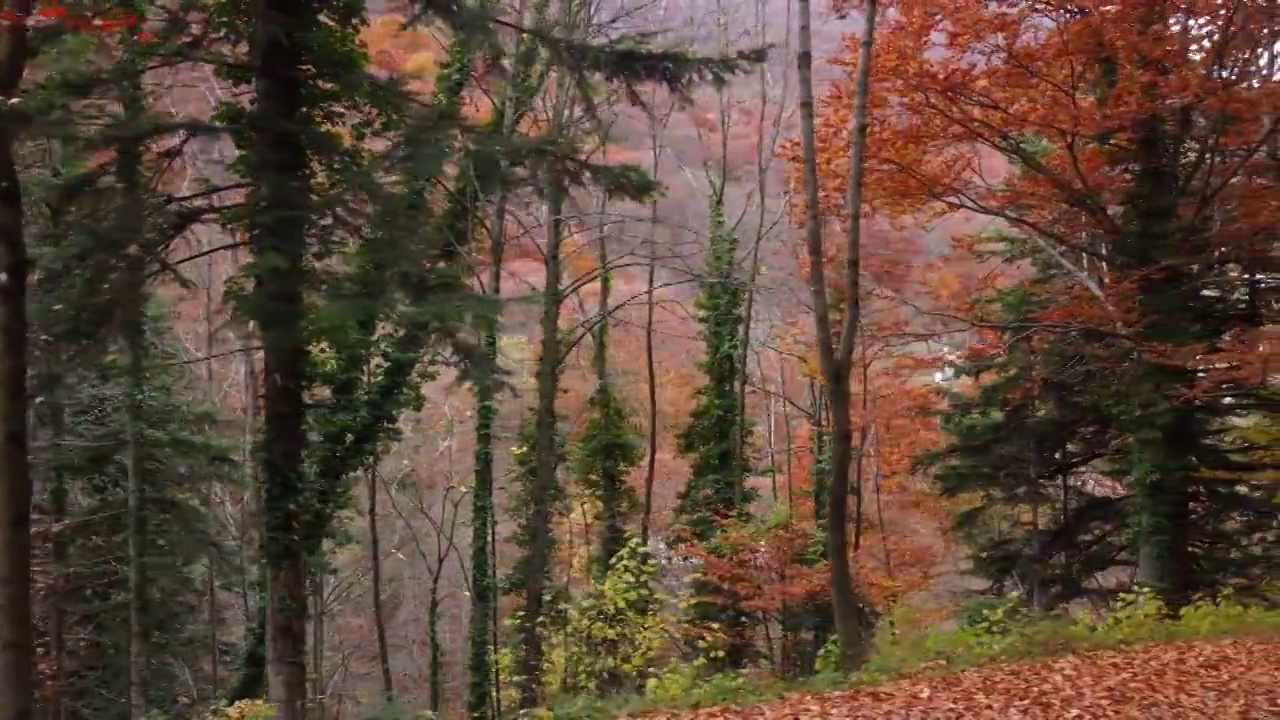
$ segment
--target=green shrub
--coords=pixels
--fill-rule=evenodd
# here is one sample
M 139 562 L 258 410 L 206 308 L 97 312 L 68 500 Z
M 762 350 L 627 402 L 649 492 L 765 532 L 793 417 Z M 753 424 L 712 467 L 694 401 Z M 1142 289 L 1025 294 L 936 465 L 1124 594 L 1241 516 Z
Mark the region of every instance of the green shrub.
M 1173 617 L 1152 590 L 1139 589 L 1120 595 L 1110 610 L 1099 617 L 1086 612 L 1073 616 L 1066 613 L 1036 614 L 1029 612 L 1012 597 L 967 610 L 955 626 L 878 635 L 872 657 L 856 678 L 862 682 L 879 682 L 897 676 L 956 669 L 997 660 L 1020 660 L 1064 653 L 1148 642 L 1207 639 L 1241 635 L 1280 636 L 1280 611 L 1238 602 L 1230 593 L 1196 600 Z M 897 618 L 896 627 L 914 627 L 908 618 Z
M 614 557 L 605 576 L 581 597 L 558 609 L 564 620 L 563 627 L 543 627 L 545 656 L 539 680 L 554 706 L 582 705 L 576 698 L 615 695 L 635 695 L 665 672 L 660 659 L 675 648 L 671 627 L 677 623 L 684 604 L 653 590 L 656 567 L 637 538 L 632 538 Z M 516 653 L 508 646 L 497 651 L 496 662 L 503 681 L 503 706 L 517 702 Z M 513 612 L 507 622 L 518 627 L 521 614 Z
M 1173 616 L 1154 593 L 1141 589 L 1120 595 L 1108 612 L 1034 614 L 1013 597 L 985 599 L 961 610 L 953 623 L 929 629 L 913 609 L 899 606 L 884 618 L 870 660 L 852 680 L 856 684 L 873 684 L 914 674 L 950 672 L 989 662 L 1024 660 L 1138 643 L 1213 639 L 1240 636 L 1280 638 L 1280 610 L 1241 602 L 1228 593 L 1212 598 L 1200 598 Z M 850 685 L 850 679 L 834 672 L 834 641 L 820 652 L 819 675 L 797 683 L 776 682 L 748 672 L 704 676 L 706 661 L 672 661 L 654 673 L 645 684 L 643 697 L 615 698 L 608 702 L 583 697 L 562 699 L 551 716 L 585 720 L 612 718 L 620 712 L 654 706 L 689 707 L 750 703 L 798 690 L 819 691 Z

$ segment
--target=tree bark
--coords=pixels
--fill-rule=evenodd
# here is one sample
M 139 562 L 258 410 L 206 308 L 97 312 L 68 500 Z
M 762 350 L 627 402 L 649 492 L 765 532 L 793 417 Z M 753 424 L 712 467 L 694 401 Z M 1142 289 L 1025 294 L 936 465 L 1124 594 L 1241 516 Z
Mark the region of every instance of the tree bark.
M 809 285 L 814 311 L 820 369 L 828 389 L 832 420 L 832 449 L 831 478 L 827 501 L 827 543 L 833 611 L 840 648 L 840 666 L 850 672 L 867 660 L 871 636 L 868 610 L 854 587 L 848 541 L 848 506 L 853 446 L 850 387 L 853 351 L 860 318 L 860 216 L 864 151 L 867 129 L 867 99 L 870 81 L 871 54 L 878 8 L 877 0 L 868 0 L 865 7 L 865 27 L 859 54 L 847 208 L 848 217 L 845 256 L 845 315 L 838 341 L 833 335 L 830 306 L 827 294 L 819 203 L 814 125 L 811 12 L 811 0 L 798 0 L 799 30 L 797 59 L 806 203 L 806 241 L 809 264 Z
M 325 720 L 326 714 L 324 671 L 325 627 L 326 604 L 325 599 L 325 569 L 318 565 L 313 568 L 309 578 L 312 609 L 311 668 L 314 717 L 318 720 Z
M 17 120 L 9 109 L 0 120 L 0 720 L 31 720 L 33 716 L 33 657 L 31 559 L 30 521 L 33 490 L 28 461 L 27 373 L 28 331 L 27 304 L 28 258 L 25 244 L 23 195 L 15 158 L 15 145 L 18 139 Z M 0 26 L 0 99 L 12 100 L 25 73 L 28 51 L 26 25 L 20 20 Z M 32 0 L 9 0 L 4 8 L 22 20 L 32 15 Z
M 148 641 L 146 555 L 146 487 L 144 475 L 145 461 L 142 431 L 142 399 L 145 381 L 143 359 L 145 339 L 139 295 L 127 312 L 133 317 L 126 317 L 123 340 L 127 355 L 129 384 L 126 402 L 126 451 L 129 598 L 128 603 L 129 629 L 129 713 L 131 720 L 145 720 L 147 713 L 147 651 Z
M 254 564 L 256 576 L 252 592 L 248 580 L 242 580 L 242 599 L 245 621 L 248 625 L 238 673 L 224 699 L 228 705 L 247 699 L 263 697 L 266 687 L 266 642 L 265 553 L 261 551 L 264 546 L 259 539 L 259 554 Z M 246 471 L 246 487 L 250 489 L 242 501 L 242 508 L 250 505 L 260 512 L 262 507 L 261 480 L 254 458 L 253 450 L 258 432 L 257 427 L 259 410 L 257 361 L 254 352 L 246 351 L 241 354 L 244 376 L 245 410 L 241 462 Z M 249 324 L 237 339 L 241 347 L 251 347 L 256 343 L 253 328 Z M 240 545 L 242 577 L 249 577 L 250 569 L 242 541 Z M 258 604 L 255 612 L 251 613 L 251 597 L 256 591 Z M 242 526 L 248 527 L 247 513 L 242 512 Z M 233 255 L 232 266 L 239 266 L 239 257 Z
M 864 484 L 866 461 L 866 451 L 870 428 L 870 391 L 868 386 L 870 366 L 870 360 L 864 356 L 859 358 L 860 378 L 859 390 L 860 406 L 860 419 L 858 431 L 857 454 L 855 461 L 853 492 L 855 496 L 853 552 L 855 558 L 861 550 L 865 524 L 864 503 L 865 505 Z
M 429 671 L 430 708 L 437 718 L 441 716 L 444 700 L 443 677 L 444 654 L 440 638 L 440 611 L 441 607 L 440 588 L 447 551 L 438 551 L 436 564 L 432 572 L 429 595 L 428 614 L 428 639 L 430 644 Z M 442 542 L 438 536 L 437 542 Z
M 645 358 L 647 381 L 648 405 L 648 428 L 647 457 L 640 524 L 641 544 L 647 549 L 650 538 L 654 488 L 656 479 L 657 437 L 657 389 L 654 339 L 656 264 L 657 248 L 656 233 L 658 213 L 658 199 L 650 200 L 650 213 L 648 235 L 648 250 L 646 290 Z M 655 177 L 658 170 L 660 152 L 655 139 L 653 160 Z
M 389 650 L 382 599 L 382 577 L 381 550 L 378 523 L 377 506 L 378 485 L 376 469 L 371 467 L 367 470 L 368 492 L 368 506 L 367 519 L 369 527 L 370 539 L 371 586 L 372 606 L 378 650 L 378 657 L 383 689 L 384 700 L 390 706 L 394 701 L 394 690 L 390 664 Z
M 129 633 L 128 667 L 129 687 L 129 716 L 131 720 L 144 720 L 147 714 L 148 642 L 146 551 L 147 545 L 145 455 L 143 432 L 143 400 L 146 390 L 145 364 L 146 346 L 146 212 L 143 185 L 141 147 L 135 142 L 123 142 L 116 146 L 116 177 L 120 190 L 114 240 L 122 253 L 122 312 L 119 318 L 121 349 L 127 359 L 127 386 L 125 399 L 128 553 L 129 596 L 128 601 Z M 143 71 L 132 48 L 127 46 L 123 62 L 128 66 L 122 89 L 123 114 L 126 122 L 133 123 L 141 120 L 146 110 L 141 83 Z
M 211 693 L 214 698 L 219 697 L 221 664 L 220 660 L 219 619 L 217 586 L 218 538 L 211 532 L 206 553 L 206 587 L 207 603 L 206 608 L 208 627 L 207 639 L 210 662 Z M 215 352 L 214 293 L 215 265 L 211 255 L 205 262 L 205 294 L 204 313 L 205 329 L 204 346 L 206 360 L 204 364 L 206 388 L 209 403 L 216 403 L 218 399 L 213 357 Z M 215 516 L 215 479 L 211 476 L 205 485 L 204 508 L 211 521 Z
M 550 568 L 552 497 L 556 482 L 558 448 L 556 403 L 559 389 L 559 371 L 561 347 L 558 319 L 562 299 L 560 246 L 563 236 L 563 210 L 565 193 L 559 177 L 547 177 L 547 241 L 544 250 L 545 286 L 540 327 L 541 336 L 540 356 L 537 374 L 537 402 L 535 420 L 536 471 L 529 520 L 531 533 L 521 633 L 521 654 L 519 666 L 520 710 L 532 710 L 539 704 L 544 650 L 538 626 L 543 615 L 547 574 Z
M 489 265 L 484 291 L 494 302 L 493 315 L 482 318 L 484 366 L 477 369 L 474 390 L 476 406 L 476 441 L 472 514 L 472 595 L 469 640 L 467 717 L 471 720 L 485 720 L 500 715 L 500 698 L 498 674 L 493 662 L 493 649 L 497 647 L 497 614 L 496 525 L 494 517 L 494 429 L 498 415 L 496 400 L 498 363 L 502 269 L 509 195 L 506 185 L 506 164 L 500 161 L 494 216 L 489 238 L 488 254 Z M 515 129 L 518 116 L 525 112 L 524 102 L 517 102 L 517 83 L 509 83 L 503 91 L 501 132 L 503 137 L 509 137 Z M 516 52 L 517 66 L 514 76 L 524 83 L 533 58 L 520 48 L 523 38 L 516 36 L 507 41 Z M 521 24 L 527 20 L 527 0 L 517 0 L 516 17 Z M 538 3 L 535 12 L 539 16 L 545 11 L 546 3 Z M 438 596 L 438 589 L 433 586 L 433 596 Z M 432 639 L 433 653 L 438 644 Z
M 51 502 L 51 554 L 53 587 L 49 603 L 49 638 L 53 667 L 52 671 L 54 688 L 59 688 L 65 683 L 67 659 L 65 633 L 66 609 L 63 592 L 68 580 L 70 561 L 68 544 L 63 526 L 68 514 L 68 491 L 66 474 L 60 469 L 55 469 L 51 478 L 50 498 Z M 65 439 L 65 408 L 62 398 L 62 378 L 51 372 L 45 392 L 49 407 L 49 423 L 51 444 L 56 453 Z M 48 701 L 48 716 L 50 720 L 62 720 L 66 715 L 60 692 L 53 692 Z
M 626 541 L 625 512 L 622 506 L 627 481 L 624 468 L 607 468 L 602 466 L 599 515 L 600 527 L 600 561 L 596 567 L 597 577 L 603 579 L 607 574 L 613 559 L 623 548 Z M 609 265 L 608 244 L 608 235 L 604 221 L 608 200 L 608 194 L 602 191 L 597 209 L 597 215 L 602 224 L 597 237 L 597 263 L 599 267 L 599 279 L 600 293 L 598 305 L 598 323 L 595 329 L 593 364 L 598 393 L 602 393 L 609 384 L 608 367 L 608 333 L 610 318 L 609 306 L 612 275 Z M 589 528 L 585 522 L 584 527 L 589 532 Z
M 476 422 L 475 479 L 472 498 L 472 532 L 471 561 L 473 586 L 469 635 L 469 685 L 467 713 L 470 720 L 486 720 L 492 716 L 491 679 L 493 675 L 491 625 L 497 591 L 495 580 L 493 550 L 490 542 L 494 520 L 494 427 L 497 416 L 495 375 L 498 356 L 498 318 L 486 318 L 483 333 L 484 358 L 486 366 L 478 368 L 474 385 L 477 418 Z M 494 230 L 491 237 L 488 280 L 485 292 L 496 301 L 500 297 L 502 260 L 506 214 L 506 196 L 503 192 L 498 199 Z
M 307 599 L 306 538 L 301 537 L 308 496 L 303 465 L 306 444 L 304 399 L 308 350 L 304 332 L 305 313 L 303 291 L 306 275 L 310 188 L 310 158 L 304 140 L 305 34 L 314 27 L 308 6 L 303 0 L 262 0 L 256 6 L 257 57 L 254 69 L 256 104 L 250 119 L 254 146 L 250 155 L 250 177 L 254 183 L 255 209 L 250 222 L 250 244 L 256 265 L 251 310 L 262 339 L 265 387 L 263 397 L 263 434 L 260 455 L 266 540 L 267 588 L 267 669 L 268 699 L 276 706 L 279 720 L 304 720 L 307 693 L 306 650 Z

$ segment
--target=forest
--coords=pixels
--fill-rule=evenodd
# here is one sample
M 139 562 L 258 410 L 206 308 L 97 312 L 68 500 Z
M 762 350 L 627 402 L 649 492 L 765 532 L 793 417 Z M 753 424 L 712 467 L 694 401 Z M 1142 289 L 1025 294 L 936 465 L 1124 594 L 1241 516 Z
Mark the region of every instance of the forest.
M 1273 0 L 336 0 L 0 0 L 0 720 L 393 720 L 611 717 L 625 711 L 702 705 L 705 717 L 1262 717 L 1277 706 L 1279 649 L 1280 325 L 1280 9 Z M 1063 693 L 1133 696 L 1109 681 L 1131 672 L 1167 701 L 1212 678 L 1212 713 L 1072 714 L 990 706 Z M 936 692 L 977 704 L 910 716 Z M 722 708 L 804 689 L 748 715 Z M 1058 656 L 1019 674 L 992 662 Z M 814 690 L 872 686 L 840 701 Z M 899 691 L 878 682 L 929 675 Z

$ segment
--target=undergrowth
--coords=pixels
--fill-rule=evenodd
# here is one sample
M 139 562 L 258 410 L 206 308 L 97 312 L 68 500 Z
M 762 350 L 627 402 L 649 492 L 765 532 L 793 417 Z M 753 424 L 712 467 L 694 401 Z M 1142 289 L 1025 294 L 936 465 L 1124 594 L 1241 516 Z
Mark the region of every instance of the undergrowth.
M 585 695 L 559 697 L 548 707 L 524 717 L 572 720 L 603 720 L 656 708 L 680 709 L 756 703 L 793 692 L 819 692 L 880 683 L 907 677 L 953 672 L 987 663 L 1024 661 L 1064 654 L 1139 644 L 1249 637 L 1280 640 L 1280 609 L 1244 603 L 1229 595 L 1197 601 L 1173 615 L 1153 593 L 1141 590 L 1123 594 L 1106 613 L 1033 614 L 1011 599 L 971 610 L 963 620 L 947 627 L 928 628 L 916 613 L 901 608 L 884 619 L 869 662 L 850 679 L 833 671 L 834 647 L 820 655 L 818 675 L 798 682 L 783 682 L 760 670 L 705 676 L 703 663 L 674 661 L 649 676 L 641 694 L 601 699 Z M 259 701 L 248 701 L 213 711 L 208 720 L 264 720 L 275 716 L 271 706 Z
M 647 683 L 644 695 L 606 699 L 583 697 L 563 697 L 534 717 L 574 720 L 602 720 L 654 708 L 691 708 L 755 703 L 793 692 L 818 692 L 879 683 L 912 676 L 949 673 L 987 663 L 1030 660 L 1071 653 L 1150 643 L 1221 639 L 1244 636 L 1280 639 L 1280 610 L 1239 602 L 1229 594 L 1211 599 L 1201 599 L 1174 614 L 1150 591 L 1139 590 L 1121 595 L 1115 605 L 1106 613 L 1036 614 L 1026 611 L 1012 599 L 972 613 L 968 620 L 949 627 L 926 629 L 910 610 L 897 610 L 884 620 L 869 662 L 850 679 L 833 671 L 829 660 L 820 659 L 820 673 L 799 682 L 781 682 L 756 670 L 699 677 L 689 664 L 674 664 Z

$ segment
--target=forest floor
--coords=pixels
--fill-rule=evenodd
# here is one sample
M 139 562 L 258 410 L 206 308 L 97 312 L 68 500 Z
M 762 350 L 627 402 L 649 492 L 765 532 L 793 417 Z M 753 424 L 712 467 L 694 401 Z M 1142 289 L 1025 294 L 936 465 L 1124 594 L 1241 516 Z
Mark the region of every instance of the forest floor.
M 757 720 L 938 719 L 974 720 L 1041 719 L 1145 719 L 1280 720 L 1280 640 L 1234 639 L 1217 641 L 1156 644 L 1078 653 L 1038 662 L 983 666 L 948 675 L 923 676 L 842 692 L 796 693 L 753 706 L 707 708 L 694 711 L 658 711 L 629 716 L 651 720 Z

